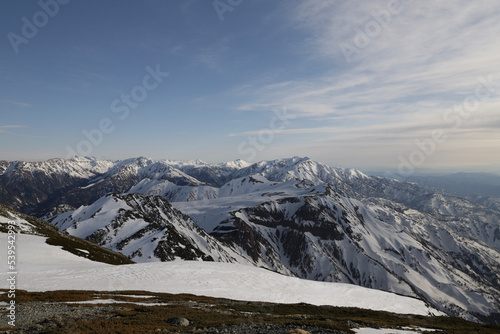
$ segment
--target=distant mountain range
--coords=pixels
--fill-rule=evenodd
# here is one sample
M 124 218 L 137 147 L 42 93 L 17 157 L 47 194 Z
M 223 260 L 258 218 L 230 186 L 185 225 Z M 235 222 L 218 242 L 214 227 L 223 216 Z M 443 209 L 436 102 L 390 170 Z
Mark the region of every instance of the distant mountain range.
M 451 315 L 488 322 L 500 322 L 500 197 L 480 195 L 461 196 L 455 192 L 419 183 L 366 175 L 356 170 L 330 167 L 307 158 L 297 157 L 249 164 L 239 161 L 213 165 L 198 161 L 182 162 L 141 158 L 118 161 L 110 161 L 79 157 L 71 160 L 57 159 L 41 162 L 0 162 L 0 202 L 23 212 L 45 218 L 69 234 L 84 238 L 121 253 L 137 262 L 165 261 L 184 259 L 239 263 L 249 263 L 288 275 L 314 280 L 350 283 L 416 297 Z

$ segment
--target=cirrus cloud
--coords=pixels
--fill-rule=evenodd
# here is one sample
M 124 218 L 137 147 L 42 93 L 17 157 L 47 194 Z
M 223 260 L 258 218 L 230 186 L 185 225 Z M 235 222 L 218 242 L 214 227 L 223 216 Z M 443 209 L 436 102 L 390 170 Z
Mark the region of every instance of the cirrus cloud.
M 319 147 L 318 155 L 327 156 L 333 146 L 337 147 L 347 140 L 364 143 L 371 148 L 366 159 L 367 164 L 376 157 L 384 156 L 391 160 L 388 154 L 397 157 L 397 153 L 411 149 L 414 140 L 428 136 L 434 129 L 446 129 L 451 126 L 443 120 L 443 114 L 475 92 L 480 77 L 492 77 L 491 86 L 495 93 L 481 103 L 479 110 L 450 136 L 451 143 L 443 147 L 443 156 L 454 155 L 453 161 L 469 159 L 457 148 L 467 142 L 466 146 L 499 143 L 497 132 L 486 130 L 498 125 L 498 108 L 500 102 L 500 62 L 497 56 L 500 52 L 500 3 L 492 0 L 467 1 L 447 0 L 437 2 L 401 0 L 398 13 L 391 16 L 389 24 L 382 26 L 379 33 L 370 39 L 370 43 L 353 54 L 351 62 L 347 62 L 341 47 L 343 42 L 355 46 L 355 37 L 366 29 L 368 22 L 377 22 L 376 15 L 388 9 L 389 0 L 355 1 L 319 1 L 301 1 L 298 6 L 287 11 L 289 21 L 308 36 L 300 45 L 300 50 L 310 62 L 329 64 L 330 69 L 320 76 L 283 82 L 272 81 L 265 85 L 246 86 L 248 101 L 238 107 L 244 111 L 260 111 L 286 104 L 295 120 L 288 129 L 276 133 L 282 136 L 308 135 L 304 140 Z M 366 150 L 352 149 L 350 155 L 367 154 Z M 249 129 L 244 135 L 257 133 L 255 129 Z M 349 154 L 345 153 L 345 164 L 349 164 Z

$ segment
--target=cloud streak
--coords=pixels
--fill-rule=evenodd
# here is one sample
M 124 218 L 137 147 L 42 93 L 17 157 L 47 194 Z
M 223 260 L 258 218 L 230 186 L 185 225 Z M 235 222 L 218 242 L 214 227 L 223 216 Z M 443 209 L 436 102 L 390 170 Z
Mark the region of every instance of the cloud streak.
M 398 14 L 392 16 L 390 23 L 371 39 L 368 45 L 352 56 L 352 62 L 348 64 L 340 47 L 341 43 L 351 43 L 359 32 L 365 30 L 368 22 L 376 22 L 375 15 L 387 9 L 388 1 L 302 1 L 299 6 L 288 11 L 288 20 L 310 36 L 300 47 L 302 52 L 307 52 L 310 61 L 323 62 L 332 67 L 322 75 L 307 79 L 291 80 L 244 88 L 248 94 L 248 102 L 239 106 L 239 110 L 247 112 L 269 110 L 276 106 L 285 105 L 298 122 L 307 122 L 308 126 L 284 130 L 277 133 L 281 135 L 317 134 L 326 145 L 342 135 L 344 140 L 365 140 L 372 146 L 378 139 L 382 147 L 387 147 L 387 140 L 401 141 L 398 145 L 413 139 L 420 138 L 434 129 L 450 127 L 443 120 L 443 114 L 472 94 L 479 82 L 477 78 L 492 75 L 497 93 L 481 103 L 480 110 L 459 129 L 453 132 L 457 142 L 474 133 L 475 139 L 493 140 L 498 137 L 492 132 L 482 130 L 491 127 L 491 121 L 485 122 L 477 119 L 497 118 L 495 112 L 500 104 L 500 62 L 497 56 L 500 51 L 500 6 L 496 1 L 482 0 L 475 2 L 448 0 L 436 2 L 419 2 L 403 0 Z M 257 130 L 248 130 L 244 135 L 256 134 Z M 380 152 L 373 151 L 374 156 Z
M 27 128 L 27 126 L 23 125 L 0 125 L 0 133 L 10 134 L 14 134 L 13 132 L 6 130 L 8 129 L 23 128 Z
M 31 107 L 32 106 L 28 103 L 15 101 L 9 100 L 0 100 L 2 102 L 13 105 L 18 107 L 23 108 Z

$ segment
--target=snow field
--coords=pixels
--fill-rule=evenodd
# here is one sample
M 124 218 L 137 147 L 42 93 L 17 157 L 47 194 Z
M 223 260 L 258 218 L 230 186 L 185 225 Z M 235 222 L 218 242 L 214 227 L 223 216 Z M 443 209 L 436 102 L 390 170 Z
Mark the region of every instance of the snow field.
M 381 291 L 345 284 L 310 281 L 281 275 L 270 271 L 251 266 L 223 263 L 186 261 L 179 261 L 159 263 L 146 263 L 116 266 L 93 262 L 64 251 L 59 247 L 51 246 L 45 243 L 45 238 L 31 235 L 17 234 L 17 259 L 18 263 L 17 288 L 32 291 L 73 290 L 92 290 L 103 291 L 136 290 L 170 293 L 184 293 L 249 301 L 257 301 L 281 303 L 297 303 L 301 302 L 317 305 L 326 305 L 348 307 L 354 307 L 398 313 L 424 315 L 441 313 L 428 307 L 422 301 Z M 0 288 L 7 288 L 7 252 L 0 252 Z M 6 234 L 0 233 L 0 240 L 7 240 Z

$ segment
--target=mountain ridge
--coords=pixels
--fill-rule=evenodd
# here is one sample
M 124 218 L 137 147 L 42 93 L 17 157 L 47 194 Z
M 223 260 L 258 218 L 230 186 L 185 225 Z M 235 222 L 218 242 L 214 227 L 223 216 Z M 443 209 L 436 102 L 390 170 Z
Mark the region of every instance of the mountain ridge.
M 87 258 L 93 261 L 117 265 L 135 263 L 120 253 L 99 246 L 94 243 L 64 233 L 58 228 L 52 224 L 41 219 L 18 212 L 7 206 L 0 204 L 0 233 L 8 233 L 7 225 L 9 221 L 15 222 L 15 229 L 16 233 L 20 233 L 46 237 L 46 243 L 53 246 L 59 246 L 64 250 L 81 257 Z

